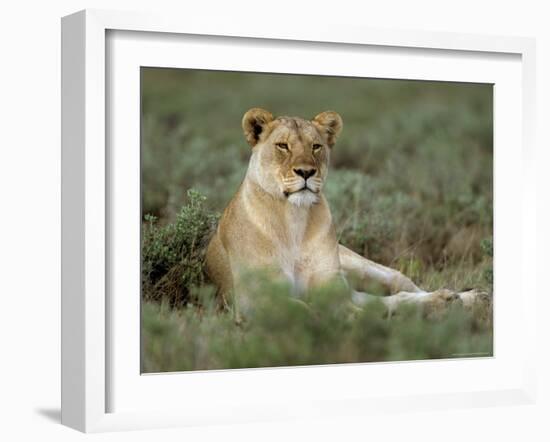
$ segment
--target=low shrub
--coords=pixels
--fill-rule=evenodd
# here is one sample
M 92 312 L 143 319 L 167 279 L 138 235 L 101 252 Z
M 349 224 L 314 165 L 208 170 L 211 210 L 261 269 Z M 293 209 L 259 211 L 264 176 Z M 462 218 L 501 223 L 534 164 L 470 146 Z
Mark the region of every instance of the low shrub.
M 205 283 L 204 264 L 204 255 L 206 246 L 218 220 L 218 215 L 208 210 L 205 204 L 206 198 L 192 188 L 187 194 L 188 202 L 184 205 L 173 223 L 159 225 L 156 218 L 151 215 L 145 215 L 142 233 L 142 262 L 141 266 L 142 288 L 142 298 L 147 301 L 166 301 L 172 306 L 180 306 L 190 302 L 190 293 Z

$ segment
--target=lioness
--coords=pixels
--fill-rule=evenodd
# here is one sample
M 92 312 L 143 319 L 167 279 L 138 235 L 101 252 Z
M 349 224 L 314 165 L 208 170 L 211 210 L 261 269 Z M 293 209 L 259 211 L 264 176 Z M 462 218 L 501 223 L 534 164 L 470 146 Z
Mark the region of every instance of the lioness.
M 466 300 L 473 295 L 469 292 L 457 295 L 445 289 L 429 293 L 421 290 L 408 278 L 398 271 L 370 261 L 338 243 L 329 207 L 322 191 L 327 175 L 330 155 L 343 126 L 342 118 L 336 112 L 328 111 L 319 114 L 311 120 L 283 116 L 275 118 L 268 110 L 254 108 L 246 112 L 242 120 L 244 134 L 252 149 L 247 173 L 239 189 L 224 211 L 216 231 L 209 244 L 206 255 L 207 272 L 225 300 L 237 285 L 244 270 L 257 268 L 268 269 L 276 275 L 289 280 L 298 293 L 351 273 L 357 274 L 362 279 L 375 281 L 387 287 L 392 295 L 381 298 L 391 311 L 400 302 L 446 302 L 458 296 Z M 352 300 L 357 304 L 363 304 L 370 299 L 370 295 L 352 290 Z

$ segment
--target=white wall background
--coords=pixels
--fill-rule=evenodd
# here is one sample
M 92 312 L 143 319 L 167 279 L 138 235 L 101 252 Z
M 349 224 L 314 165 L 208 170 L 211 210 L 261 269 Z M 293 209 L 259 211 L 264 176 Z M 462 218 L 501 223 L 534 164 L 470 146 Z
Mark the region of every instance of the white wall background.
M 550 440 L 550 382 L 544 376 L 550 374 L 550 321 L 543 318 L 550 313 L 547 289 L 542 283 L 549 260 L 545 253 L 549 245 L 549 234 L 542 231 L 550 225 L 548 198 L 550 188 L 548 123 L 550 119 L 550 16 L 543 1 L 525 0 L 518 2 L 463 0 L 459 2 L 390 0 L 372 2 L 352 0 L 306 2 L 279 0 L 273 3 L 244 0 L 187 2 L 128 0 L 68 0 L 46 1 L 19 0 L 0 5 L 0 254 L 0 297 L 0 440 L 81 440 L 89 436 L 97 440 L 263 440 L 327 440 L 358 439 L 459 441 L 472 440 Z M 540 398 L 536 406 L 381 415 L 375 417 L 287 423 L 107 434 L 86 436 L 59 425 L 60 307 L 60 17 L 84 8 L 165 11 L 176 14 L 210 13 L 230 19 L 236 14 L 255 20 L 283 20 L 290 16 L 325 27 L 333 23 L 395 28 L 532 36 L 537 38 L 538 110 L 538 176 L 540 193 L 538 257 L 533 256 L 532 278 L 538 274 L 541 303 L 539 310 Z

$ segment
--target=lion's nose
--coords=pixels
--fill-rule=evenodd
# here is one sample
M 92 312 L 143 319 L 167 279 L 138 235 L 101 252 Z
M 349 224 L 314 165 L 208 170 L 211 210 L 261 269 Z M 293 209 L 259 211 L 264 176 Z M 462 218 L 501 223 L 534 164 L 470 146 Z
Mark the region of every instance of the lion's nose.
M 304 180 L 308 180 L 307 179 L 315 174 L 317 170 L 314 168 L 301 168 L 297 169 L 293 169 L 294 173 L 304 178 Z

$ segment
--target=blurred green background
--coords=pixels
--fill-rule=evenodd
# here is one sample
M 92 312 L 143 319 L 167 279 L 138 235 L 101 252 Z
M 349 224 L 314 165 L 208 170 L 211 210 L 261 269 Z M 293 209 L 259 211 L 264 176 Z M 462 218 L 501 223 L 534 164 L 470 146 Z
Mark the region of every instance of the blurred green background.
M 448 288 L 459 289 L 474 287 L 492 292 L 492 198 L 493 118 L 492 85 L 459 83 L 243 73 L 174 69 L 142 68 L 141 79 L 142 105 L 142 209 L 144 220 L 142 252 L 142 296 L 145 304 L 143 321 L 144 351 L 143 368 L 147 371 L 195 369 L 177 337 L 192 323 L 189 314 L 200 322 L 191 334 L 215 333 L 200 330 L 208 320 L 222 328 L 214 332 L 230 336 L 235 332 L 223 312 L 199 321 L 194 313 L 205 281 L 202 271 L 202 252 L 218 216 L 237 189 L 244 176 L 250 154 L 240 126 L 242 115 L 251 107 L 263 107 L 275 114 L 311 118 L 323 110 L 336 110 L 343 118 L 344 128 L 331 156 L 331 167 L 325 189 L 341 243 L 374 260 L 401 270 L 426 289 Z M 232 366 L 259 366 L 292 364 L 278 345 L 272 356 L 264 356 L 231 365 L 211 347 L 212 366 L 223 366 L 222 360 Z M 457 342 L 448 339 L 431 357 L 420 351 L 398 356 L 364 357 L 358 360 L 385 360 L 402 358 L 444 357 Z M 486 349 L 492 341 L 491 327 L 478 328 L 475 337 L 483 341 Z M 455 339 L 473 338 L 468 333 Z M 199 367 L 211 367 L 203 361 Z

